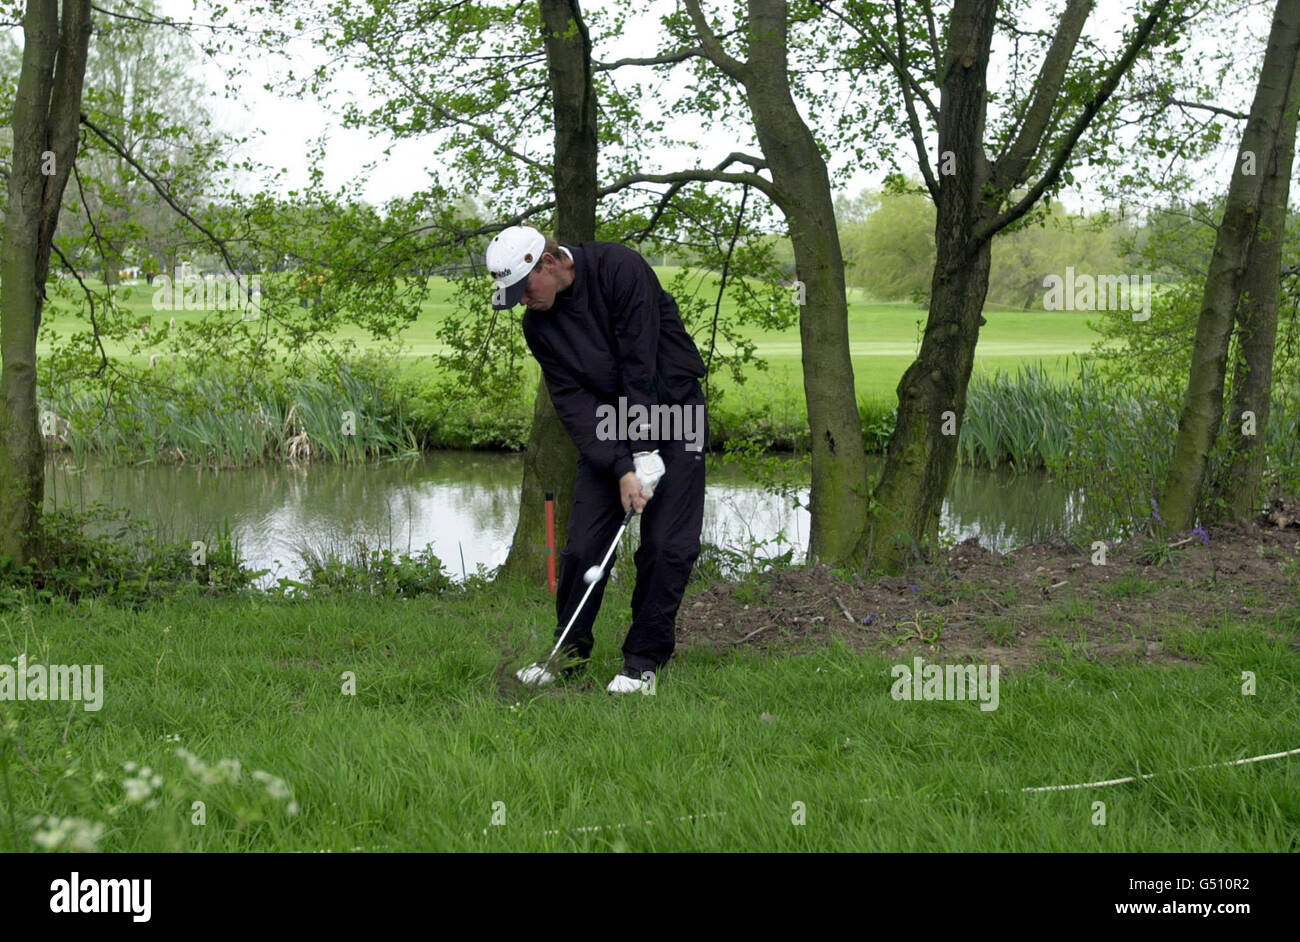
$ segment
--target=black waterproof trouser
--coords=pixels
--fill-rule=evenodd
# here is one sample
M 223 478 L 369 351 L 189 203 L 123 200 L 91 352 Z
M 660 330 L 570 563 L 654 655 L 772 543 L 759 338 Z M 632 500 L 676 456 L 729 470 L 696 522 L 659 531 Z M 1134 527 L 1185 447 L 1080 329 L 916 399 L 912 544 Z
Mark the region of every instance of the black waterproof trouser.
M 656 670 L 668 660 L 675 648 L 675 620 L 692 567 L 699 556 L 705 492 L 705 452 L 687 450 L 685 441 L 652 442 L 650 448 L 658 448 L 667 469 L 640 517 L 641 544 L 634 557 L 637 576 L 631 603 L 632 623 L 622 648 L 625 667 L 637 673 Z M 557 639 L 587 589 L 582 577 L 587 569 L 600 564 L 620 526 L 625 512 L 622 508 L 619 485 L 608 473 L 600 474 L 580 459 L 569 521 L 567 543 L 561 554 L 557 599 Z M 574 658 L 589 659 L 593 644 L 592 627 L 602 600 L 607 578 L 617 556 L 616 552 L 565 640 L 564 651 Z

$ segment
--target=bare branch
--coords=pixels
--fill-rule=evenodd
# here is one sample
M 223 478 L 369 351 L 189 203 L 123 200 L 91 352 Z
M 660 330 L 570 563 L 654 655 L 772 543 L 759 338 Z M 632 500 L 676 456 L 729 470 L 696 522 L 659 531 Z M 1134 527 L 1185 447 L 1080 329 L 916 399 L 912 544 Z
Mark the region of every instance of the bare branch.
M 609 71 L 628 66 L 651 66 L 677 63 L 693 57 L 703 57 L 707 54 L 702 46 L 697 46 L 675 52 L 647 58 L 625 58 L 606 63 L 602 62 L 593 62 L 594 71 Z
M 905 79 L 901 84 L 901 89 L 907 111 L 909 127 L 917 154 L 918 163 L 926 186 L 933 200 L 939 201 L 939 188 L 929 163 L 928 155 L 920 122 L 908 83 Z M 904 21 L 901 0 L 894 0 L 899 45 L 898 72 L 901 77 L 907 74 L 907 50 Z
M 602 197 L 614 193 L 638 183 L 721 182 L 750 185 L 762 192 L 779 205 L 782 202 L 772 181 L 753 173 L 735 173 L 712 170 L 697 169 L 663 174 L 634 174 L 626 176 L 613 184 L 598 190 L 598 196 Z
M 650 219 L 642 229 L 627 236 L 625 241 L 638 242 L 647 237 L 654 229 L 662 215 L 675 196 L 689 181 L 683 180 L 673 184 L 662 194 L 657 206 Z M 738 152 L 733 152 L 715 167 L 714 171 L 721 171 L 731 164 L 739 162 L 748 163 L 757 169 L 767 167 L 766 161 Z
M 1152 101 L 1165 107 L 1176 106 L 1188 110 L 1202 110 L 1235 120 L 1248 120 L 1248 114 L 1208 103 L 1186 101 L 1169 97 L 1155 97 L 1137 95 L 1135 96 L 1125 96 L 1124 100 L 1134 102 L 1145 102 Z
M 89 306 L 89 313 L 92 329 L 92 335 L 100 352 L 100 364 L 94 375 L 102 376 L 106 368 L 110 367 L 110 361 L 103 346 L 95 313 L 94 294 L 86 284 L 77 270 L 67 258 L 56 243 L 52 242 L 52 249 L 65 267 L 70 272 L 81 287 L 87 299 Z
M 929 39 L 936 75 L 942 71 L 942 53 L 939 42 L 933 8 L 931 0 L 920 0 L 925 12 Z

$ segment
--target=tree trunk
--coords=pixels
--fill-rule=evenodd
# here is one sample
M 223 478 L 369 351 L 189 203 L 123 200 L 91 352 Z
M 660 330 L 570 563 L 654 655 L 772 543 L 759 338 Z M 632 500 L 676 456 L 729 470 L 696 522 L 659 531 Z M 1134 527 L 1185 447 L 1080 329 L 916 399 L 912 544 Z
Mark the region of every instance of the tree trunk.
M 0 558 L 22 564 L 34 557 L 38 518 L 43 507 L 44 446 L 38 423 L 36 347 L 53 239 L 63 193 L 76 153 L 82 89 L 91 24 L 89 0 L 65 0 L 61 25 L 54 0 L 29 0 L 23 23 L 25 46 L 12 119 L 13 151 L 3 243 L 0 254 L 0 411 Z
M 594 240 L 597 194 L 597 124 L 590 37 L 582 18 L 578 0 L 541 0 L 541 11 L 546 32 L 545 43 L 555 116 L 555 147 L 554 176 L 557 205 L 555 238 L 560 242 L 573 244 Z M 555 522 L 557 551 L 564 546 L 578 459 L 577 448 L 557 417 L 543 378 L 539 383 L 529 441 L 527 446 L 518 525 L 503 571 L 533 579 L 542 585 L 546 582 L 545 493 L 554 492 L 556 504 Z
M 1260 203 L 1260 230 L 1252 249 L 1242 283 L 1243 296 L 1236 313 L 1239 348 L 1233 371 L 1233 395 L 1227 432 L 1230 437 L 1229 459 L 1220 473 L 1215 490 L 1221 501 L 1224 518 L 1240 523 L 1248 522 L 1260 511 L 1264 459 L 1280 295 L 1282 251 L 1297 128 L 1297 111 L 1300 106 L 1300 63 L 1296 64 L 1272 166 L 1259 169 L 1265 174 Z M 1254 414 L 1254 434 L 1247 434 L 1242 415 L 1247 412 Z
M 1300 6 L 1292 0 L 1278 0 L 1254 101 L 1237 157 L 1206 280 L 1196 332 L 1189 379 L 1174 450 L 1159 508 L 1165 534 L 1179 533 L 1193 526 L 1203 494 L 1208 456 L 1218 434 L 1223 412 L 1223 392 L 1230 333 L 1245 281 L 1245 276 L 1260 227 L 1261 197 L 1266 176 L 1277 157 L 1287 103 L 1300 49 Z M 1270 290 L 1276 298 L 1277 281 Z
M 884 470 L 874 495 L 877 504 L 856 555 L 868 566 L 889 568 L 937 541 L 940 511 L 956 461 L 959 433 L 989 279 L 992 240 L 974 240 L 972 233 L 997 210 L 981 198 L 990 173 L 983 142 L 987 96 L 986 73 L 997 5 L 994 0 L 971 0 L 954 5 L 939 119 L 939 154 L 953 153 L 957 172 L 939 176 L 936 206 L 936 260 L 925 333 L 917 360 L 907 369 L 898 386 L 899 408 Z
M 868 504 L 868 475 L 849 344 L 844 266 L 827 169 L 816 142 L 791 97 L 787 59 L 788 10 L 785 0 L 749 0 L 750 52 L 746 89 L 759 143 L 777 189 L 779 205 L 788 221 L 798 276 L 804 285 L 806 302 L 800 312 L 802 364 L 812 452 L 810 557 L 834 563 L 848 562 L 861 534 Z

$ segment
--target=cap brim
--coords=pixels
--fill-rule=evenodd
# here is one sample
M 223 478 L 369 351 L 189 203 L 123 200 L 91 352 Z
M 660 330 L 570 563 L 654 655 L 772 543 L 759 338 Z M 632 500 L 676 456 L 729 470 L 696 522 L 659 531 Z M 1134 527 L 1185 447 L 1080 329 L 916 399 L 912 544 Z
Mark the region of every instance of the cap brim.
M 526 277 L 514 284 L 502 289 L 500 281 L 494 286 L 493 301 L 493 309 L 502 310 L 512 308 L 520 303 L 527 287 L 528 278 Z M 504 303 L 497 303 L 497 299 L 504 295 Z

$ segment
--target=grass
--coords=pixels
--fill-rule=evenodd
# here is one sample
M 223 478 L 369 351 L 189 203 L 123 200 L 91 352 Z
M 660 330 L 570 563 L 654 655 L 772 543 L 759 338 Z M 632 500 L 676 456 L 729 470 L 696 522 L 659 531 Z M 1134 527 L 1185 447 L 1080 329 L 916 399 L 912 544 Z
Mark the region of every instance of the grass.
M 101 850 L 717 850 L 1296 851 L 1300 819 L 1300 759 L 1187 772 L 1182 769 L 1300 746 L 1300 668 L 1284 637 L 1296 625 L 1243 619 L 1172 628 L 1171 646 L 1200 661 L 1195 667 L 1105 666 L 1070 657 L 1003 678 L 999 709 L 988 714 L 970 703 L 892 701 L 889 662 L 836 647 L 799 657 L 688 652 L 661 674 L 656 696 L 614 700 L 600 689 L 615 671 L 628 598 L 626 585 L 612 585 L 597 626 L 591 690 L 572 686 L 534 698 L 498 695 L 497 668 L 518 666 L 546 644 L 554 621 L 547 594 L 501 582 L 460 595 L 405 600 L 352 597 L 292 603 L 258 599 L 180 599 L 132 612 L 95 603 L 20 610 L 0 617 L 0 663 L 25 650 L 31 663 L 104 664 L 104 704 L 99 713 L 47 702 L 4 702 L 3 765 L 15 804 L 0 811 L 0 851 L 31 848 L 32 818 L 50 814 L 104 823 Z M 238 784 L 205 783 L 174 753 L 181 747 L 209 764 L 237 757 L 244 771 Z M 162 776 L 153 809 L 124 799 L 128 762 Z M 1157 778 L 1111 788 L 1025 794 L 1025 787 L 1093 781 L 1149 772 Z M 1262 678 L 1256 696 L 1240 693 L 1243 664 Z M 254 768 L 284 780 L 285 794 L 250 777 Z M 1107 825 L 1093 826 L 1094 801 L 1106 802 Z M 194 824 L 195 801 L 204 801 L 205 824 Z M 1010 639 L 1004 622 L 987 630 Z
M 984 312 L 988 322 L 982 329 L 975 365 L 976 375 L 1001 371 L 1012 372 L 1025 360 L 1042 360 L 1050 374 L 1062 378 L 1069 374 L 1068 356 L 1087 350 L 1098 337 L 1087 324 L 1089 315 L 1070 312 L 1027 312 L 991 307 Z M 867 401 L 883 399 L 894 402 L 896 384 L 917 353 L 925 311 L 910 303 L 875 303 L 858 290 L 849 291 L 849 336 L 857 396 Z M 739 387 L 727 376 L 716 377 L 718 388 L 735 391 L 741 398 L 757 396 L 760 402 L 791 396 L 802 406 L 802 362 L 798 326 L 782 331 L 740 330 L 741 335 L 758 343 L 758 355 L 768 360 L 770 371 Z M 451 311 L 451 286 L 446 279 L 434 277 L 418 318 L 399 334 L 411 348 L 396 360 L 404 377 L 424 384 L 440 376 L 433 356 L 445 349 L 436 332 Z M 38 356 L 48 356 L 50 330 L 65 338 L 73 331 L 87 329 L 88 323 L 76 313 L 82 302 L 76 295 L 72 301 L 53 296 L 43 316 Z M 206 315 L 199 311 L 153 311 L 151 289 L 142 284 L 122 289 L 121 307 L 132 315 L 151 318 L 158 329 L 174 317 L 179 327 Z M 338 341 L 353 340 L 363 352 L 378 345 L 364 330 L 346 325 L 332 335 Z M 149 354 L 130 355 L 126 346 L 116 341 L 105 341 L 107 355 L 146 366 Z M 661 282 L 668 285 L 678 268 L 656 267 Z M 716 288 L 706 277 L 694 284 L 708 298 Z M 696 342 L 703 348 L 707 341 L 707 325 L 699 325 Z M 735 303 L 729 299 L 723 305 L 724 315 L 734 313 Z M 536 375 L 530 372 L 526 388 L 532 389 Z

